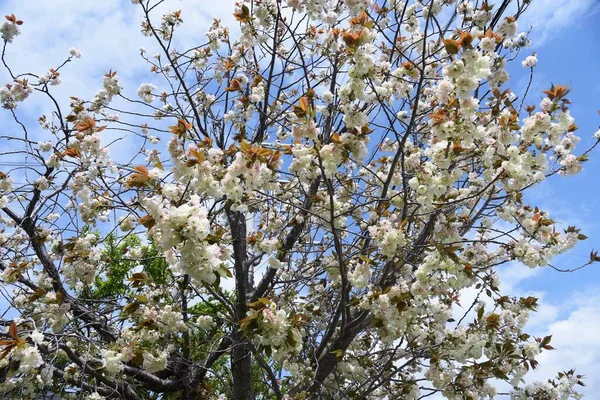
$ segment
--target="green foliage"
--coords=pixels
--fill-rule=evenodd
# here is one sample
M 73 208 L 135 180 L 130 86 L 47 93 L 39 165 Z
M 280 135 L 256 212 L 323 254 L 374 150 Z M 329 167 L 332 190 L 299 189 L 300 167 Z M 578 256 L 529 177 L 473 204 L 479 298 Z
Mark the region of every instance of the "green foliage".
M 142 245 L 141 239 L 136 235 L 129 235 L 119 240 L 112 234 L 107 236 L 104 242 L 104 249 L 102 253 L 102 260 L 104 264 L 103 273 L 96 276 L 92 297 L 97 298 L 104 298 L 117 296 L 126 293 L 128 284 L 127 279 L 129 274 L 137 265 L 141 265 L 144 272 L 148 274 L 154 283 L 159 284 L 165 284 L 167 279 L 168 270 L 166 261 L 160 255 L 153 241 L 143 247 L 142 261 L 135 261 L 127 259 L 125 255 L 129 248 Z

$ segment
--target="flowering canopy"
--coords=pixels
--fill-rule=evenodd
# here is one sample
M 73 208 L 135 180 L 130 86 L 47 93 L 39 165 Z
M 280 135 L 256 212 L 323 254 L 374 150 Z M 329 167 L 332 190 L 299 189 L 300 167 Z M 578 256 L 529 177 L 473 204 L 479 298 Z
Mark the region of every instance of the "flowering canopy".
M 522 331 L 538 299 L 503 296 L 497 270 L 513 260 L 532 268 L 548 266 L 551 259 L 586 238 L 573 226 L 561 231 L 548 213 L 526 202 L 523 192 L 551 176 L 577 174 L 591 149 L 575 152 L 577 127 L 569 112 L 568 87 L 553 84 L 537 105 L 526 105 L 529 88 L 509 88 L 508 62 L 517 58 L 533 73 L 537 57 L 520 53 L 530 42 L 516 24 L 530 1 L 491 3 L 485 1 L 257 0 L 235 4 L 233 14 L 239 26 L 227 28 L 215 19 L 203 40 L 190 49 L 176 49 L 178 31 L 186 15 L 172 10 L 155 20 L 163 0 L 132 0 L 142 10 L 141 34 L 155 38 L 160 52 L 153 57 L 141 50 L 155 82 L 122 88 L 117 71 L 108 71 L 94 99 L 71 98 L 70 110 L 61 109 L 50 88 L 60 84 L 63 67 L 82 54 L 73 48 L 66 62 L 44 74 L 13 72 L 2 57 L 13 80 L 0 89 L 0 102 L 21 126 L 6 154 L 22 157 L 14 167 L 0 173 L 0 278 L 12 306 L 0 346 L 0 392 L 14 398 L 32 398 L 46 393 L 86 398 L 253 399 L 421 399 L 437 393 L 448 399 L 495 398 L 502 381 L 514 399 L 565 399 L 579 396 L 575 389 L 581 378 L 572 369 L 545 383 L 525 384 L 523 378 L 541 351 L 551 350 L 550 337 L 535 338 Z M 38 141 L 14 111 L 33 94 L 50 97 L 56 109 L 38 119 L 45 139 Z M 108 153 L 123 152 L 103 137 L 122 131 L 140 145 L 120 163 Z M 17 41 L 23 22 L 10 14 L 0 29 L 5 46 Z M 466 288 L 475 288 L 479 295 L 468 304 L 460 303 Z M 588 264 L 600 259 L 593 251 Z

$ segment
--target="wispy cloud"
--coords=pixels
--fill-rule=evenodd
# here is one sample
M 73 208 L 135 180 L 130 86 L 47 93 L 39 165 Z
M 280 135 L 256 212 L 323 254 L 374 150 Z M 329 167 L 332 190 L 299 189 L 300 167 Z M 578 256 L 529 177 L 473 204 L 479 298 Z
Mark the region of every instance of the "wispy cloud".
M 569 27 L 576 26 L 578 22 L 583 18 L 589 17 L 600 11 L 600 3 L 596 0 L 533 0 L 528 9 L 519 21 L 520 30 L 526 31 L 532 28 L 533 46 L 540 47 L 557 35 L 564 34 L 564 30 Z
M 563 317 L 555 319 L 548 324 L 544 335 L 552 335 L 551 344 L 556 350 L 542 353 L 539 358 L 540 368 L 530 374 L 530 378 L 541 379 L 548 378 L 558 371 L 572 368 L 576 368 L 577 373 L 585 375 L 584 381 L 588 387 L 580 388 L 582 392 L 593 398 L 600 392 L 600 379 L 597 373 L 600 369 L 600 342 L 597 337 L 600 330 L 600 298 L 597 287 L 594 291 L 574 295 L 560 307 L 564 313 Z
M 51 1 L 37 0 L 6 0 L 0 3 L 0 15 L 14 14 L 25 23 L 20 27 L 21 33 L 6 49 L 6 60 L 15 74 L 29 72 L 40 75 L 47 73 L 50 68 L 55 68 L 67 59 L 72 46 L 84 53 L 82 59 L 75 59 L 61 70 L 62 85 L 51 87 L 51 92 L 60 105 L 66 110 L 72 95 L 89 101 L 102 86 L 102 75 L 109 70 L 117 70 L 124 95 L 136 99 L 136 90 L 142 82 L 155 82 L 161 91 L 161 83 L 140 55 L 139 49 L 144 46 L 150 55 L 160 51 L 154 38 L 145 37 L 141 34 L 140 26 L 143 16 L 140 6 L 124 0 L 85 1 L 77 0 L 55 0 Z M 164 2 L 152 12 L 153 20 L 159 21 L 163 13 L 173 10 L 181 10 L 184 23 L 176 32 L 172 48 L 184 50 L 206 43 L 204 36 L 214 18 L 222 19 L 225 24 L 236 26 L 233 16 L 233 2 L 224 1 L 183 0 Z M 30 140 L 47 140 L 47 132 L 37 128 L 37 118 L 42 115 L 50 116 L 55 107 L 48 97 L 37 93 L 18 105 L 17 115 L 30 130 Z M 4 127 L 5 134 L 10 134 L 7 130 L 18 129 L 10 113 L 0 113 L 0 122 Z M 124 136 L 119 147 L 111 147 L 111 154 L 118 159 L 118 148 L 129 148 L 135 138 Z M 0 67 L 0 85 L 12 82 L 8 72 Z M 108 144 L 120 133 L 108 130 L 102 139 Z
M 2 12 L 16 15 L 25 22 L 21 29 L 22 33 L 7 48 L 7 57 L 14 71 L 44 73 L 49 68 L 57 66 L 68 57 L 69 47 L 78 48 L 83 54 L 83 58 L 73 61 L 64 71 L 63 85 L 53 88 L 59 99 L 68 101 L 69 95 L 90 98 L 101 85 L 102 74 L 110 69 L 117 70 L 124 87 L 134 93 L 141 81 L 149 78 L 148 67 L 139 55 L 139 47 L 146 47 L 151 54 L 158 49 L 154 39 L 145 37 L 140 33 L 141 9 L 128 1 L 120 0 L 87 1 L 75 0 L 55 0 L 51 1 L 35 0 L 9 0 L 1 3 L 0 8 Z M 174 45 L 180 50 L 200 45 L 205 41 L 203 37 L 214 17 L 232 23 L 233 3 L 226 1 L 185 0 L 165 2 L 152 13 L 159 19 L 163 11 L 181 9 L 184 23 L 177 31 Z M 4 70 L 0 76 L 5 82 L 9 78 Z M 25 102 L 24 106 L 34 107 L 36 102 Z

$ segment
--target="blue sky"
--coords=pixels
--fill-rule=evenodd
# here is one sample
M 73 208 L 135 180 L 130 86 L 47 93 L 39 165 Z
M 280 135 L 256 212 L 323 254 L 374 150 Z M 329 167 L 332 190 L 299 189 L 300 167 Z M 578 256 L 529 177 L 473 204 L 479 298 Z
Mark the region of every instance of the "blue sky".
M 546 37 L 540 45 L 533 44 L 531 50 L 537 52 L 538 60 L 531 92 L 527 102 L 531 104 L 541 99 L 540 90 L 547 89 L 551 82 L 555 83 L 568 84 L 572 91 L 568 98 L 572 100 L 571 112 L 579 127 L 578 134 L 582 139 L 578 146 L 582 150 L 594 143 L 592 135 L 600 126 L 600 80 L 598 74 L 600 63 L 600 46 L 597 41 L 600 36 L 600 27 L 597 23 L 598 13 L 589 12 L 584 14 L 567 27 L 551 37 Z M 600 171 L 600 152 L 595 150 L 579 175 L 568 177 L 554 177 L 537 186 L 526 196 L 532 204 L 550 211 L 552 217 L 564 223 L 565 228 L 570 223 L 579 227 L 589 238 L 567 254 L 557 258 L 555 264 L 563 268 L 575 267 L 588 259 L 590 250 L 600 248 L 600 228 L 596 223 L 600 209 L 600 188 L 597 184 Z M 575 291 L 581 291 L 582 287 L 591 289 L 597 288 L 600 283 L 600 268 L 593 265 L 574 274 L 562 274 L 546 269 L 533 279 L 523 281 L 523 287 L 529 289 L 551 291 L 552 297 L 558 301 L 564 301 Z M 536 31 L 534 26 L 533 37 L 535 41 Z M 522 68 L 521 73 L 527 72 Z
M 538 104 L 542 96 L 540 91 L 548 88 L 551 83 L 568 84 L 572 91 L 568 98 L 572 101 L 571 112 L 580 128 L 577 133 L 582 139 L 577 148 L 584 150 L 594 143 L 593 134 L 600 126 L 600 80 L 597 75 L 600 70 L 600 26 L 597 22 L 599 3 L 594 1 L 542 1 L 537 4 L 534 0 L 532 13 L 525 19 L 533 25 L 531 36 L 533 43 L 529 51 L 537 53 L 538 60 L 527 104 Z M 502 274 L 515 294 L 533 294 L 542 298 L 539 314 L 532 318 L 530 327 L 537 335 L 553 334 L 553 345 L 558 350 L 541 355 L 541 369 L 535 375 L 540 378 L 547 377 L 557 369 L 574 367 L 587 376 L 588 387 L 583 390 L 589 398 L 596 398 L 600 388 L 600 380 L 597 375 L 600 368 L 600 264 L 595 264 L 574 273 L 560 273 L 547 268 L 531 270 L 524 266 L 512 266 Z M 592 249 L 600 250 L 600 189 L 600 151 L 594 151 L 579 175 L 567 177 L 556 176 L 542 183 L 525 196 L 526 201 L 550 212 L 550 217 L 562 223 L 562 228 L 572 225 L 579 227 L 588 238 L 566 254 L 552 260 L 555 266 L 566 269 L 576 267 L 586 262 Z M 511 82 L 519 82 L 518 88 L 526 84 L 528 70 L 515 63 L 511 71 Z M 527 27 L 520 24 L 520 30 Z
M 139 47 L 146 47 L 151 55 L 155 50 L 151 42 L 139 33 L 140 15 L 128 0 L 0 0 L 0 15 L 15 13 L 24 22 L 22 33 L 8 49 L 7 54 L 12 66 L 19 72 L 30 71 L 41 73 L 58 64 L 67 57 L 70 46 L 82 50 L 83 58 L 67 66 L 62 75 L 63 83 L 55 90 L 63 105 L 73 95 L 89 100 L 101 86 L 103 73 L 111 69 L 118 71 L 126 91 L 134 95 L 140 83 L 150 81 L 144 72 L 148 70 L 139 56 Z M 521 67 L 520 60 L 535 51 L 539 59 L 527 104 L 538 104 L 542 97 L 541 91 L 554 83 L 568 84 L 572 91 L 569 97 L 573 102 L 571 112 L 579 127 L 580 149 L 584 149 L 593 143 L 592 135 L 600 126 L 600 43 L 600 25 L 596 22 L 600 12 L 599 0 L 533 0 L 533 5 L 519 25 L 522 31 L 532 25 L 532 47 L 521 54 L 511 69 L 511 87 L 521 93 L 528 79 L 528 70 Z M 541 356 L 542 365 L 536 376 L 546 379 L 559 369 L 575 367 L 588 376 L 586 393 L 592 398 L 600 391 L 600 340 L 596 337 L 600 331 L 600 263 L 572 274 L 563 274 L 547 269 L 533 269 L 515 264 L 501 271 L 507 291 L 515 295 L 535 294 L 543 300 L 540 312 L 531 321 L 531 330 L 540 335 L 554 333 L 553 345 L 558 350 Z M 533 189 L 525 198 L 530 203 L 548 211 L 552 219 L 580 227 L 589 238 L 567 254 L 554 261 L 561 268 L 575 267 L 586 261 L 592 249 L 600 250 L 600 228 L 596 223 L 600 214 L 600 148 L 584 166 L 583 172 L 573 177 L 555 177 Z M 226 25 L 233 26 L 232 10 L 234 1 L 168 0 L 164 8 L 182 9 L 184 22 L 179 36 L 184 39 L 180 47 L 196 45 L 214 17 L 222 18 Z M 48 104 L 36 100 L 23 104 L 20 112 L 34 124 L 38 116 L 45 111 Z M 1 84 L 9 82 L 4 71 L 0 75 Z M 7 113 L 0 113 L 0 124 L 6 121 Z

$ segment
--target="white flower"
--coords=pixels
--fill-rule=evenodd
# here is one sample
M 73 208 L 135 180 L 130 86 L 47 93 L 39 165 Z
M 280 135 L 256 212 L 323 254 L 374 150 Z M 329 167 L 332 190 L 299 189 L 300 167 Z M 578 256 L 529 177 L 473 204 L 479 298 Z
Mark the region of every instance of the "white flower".
M 540 348 L 538 344 L 531 342 L 533 343 L 528 343 L 524 346 L 523 350 L 525 355 L 529 358 L 532 359 L 541 352 Z
M 515 19 L 514 18 L 510 18 L 506 17 L 502 22 L 497 29 L 497 33 L 503 35 L 510 37 L 512 37 L 516 34 L 517 30 L 517 24 Z
M 2 177 L 0 177 L 0 191 L 8 192 L 13 190 L 13 182 L 11 178 L 6 176 Z
M 35 330 L 31 332 L 29 336 L 36 345 L 41 345 L 45 343 L 44 340 L 44 334 L 36 330 Z
M 74 48 L 71 48 L 70 47 L 69 52 L 72 57 L 79 58 L 83 57 L 82 56 L 82 54 L 78 49 Z
M 157 89 L 157 87 L 151 84 L 147 83 L 142 83 L 138 89 L 137 93 L 140 98 L 145 102 L 147 103 L 151 103 L 154 99 L 154 94 L 153 96 L 152 91 Z
M 202 315 L 204 316 L 199 316 L 196 322 L 199 328 L 204 330 L 208 330 L 214 326 L 214 322 L 212 317 L 207 315 Z
M 600 129 L 596 131 L 593 136 L 597 139 L 600 140 Z
M 52 148 L 52 142 L 48 141 L 49 142 L 40 142 L 42 141 L 38 142 L 38 146 L 41 152 L 47 152 L 51 150 Z
M 268 262 L 270 267 L 274 269 L 280 269 L 283 265 L 283 263 L 279 260 L 276 258 L 273 257 L 268 260 Z
M 328 90 L 327 90 L 323 92 L 321 96 L 322 99 L 325 103 L 330 104 L 333 102 L 334 97 L 332 93 Z
M 123 365 L 121 362 L 123 358 L 122 354 L 116 352 L 111 350 L 102 350 L 102 357 L 104 361 L 104 369 L 107 374 L 113 376 L 119 373 L 123 369 Z
M 438 88 L 438 96 L 440 103 L 447 103 L 450 95 L 454 89 L 454 85 L 448 80 L 444 79 L 439 83 Z
M 36 187 L 38 189 L 42 191 L 48 189 L 48 188 L 50 184 L 49 180 L 44 176 L 40 176 L 34 183 L 34 184 Z
M 535 54 L 532 55 L 527 57 L 522 62 L 522 66 L 526 68 L 529 67 L 534 67 L 537 63 L 537 58 Z
M 2 37 L 6 42 L 11 43 L 16 36 L 20 34 L 20 31 L 18 27 L 15 23 L 13 23 L 6 21 L 8 22 L 4 22 L 0 28 L 0 31 L 2 35 Z
M 183 330 L 186 328 L 185 324 L 183 320 L 183 316 L 180 312 L 172 311 L 172 306 L 166 305 L 158 316 L 157 319 L 158 325 L 160 330 L 166 333 L 171 333 Z
M 115 72 L 110 71 L 104 75 L 103 80 L 103 87 L 108 98 L 107 100 L 110 101 L 114 95 L 119 94 L 121 89 L 119 85 L 119 79 Z
M 121 230 L 125 232 L 134 229 L 136 220 L 135 216 L 131 214 L 128 215 L 120 218 L 120 222 L 119 222 Z
M 156 356 L 149 352 L 143 352 L 143 368 L 150 372 L 155 372 L 166 369 L 167 364 L 167 355 L 165 351 Z
M 407 118 L 408 116 L 408 112 L 405 110 L 400 110 L 396 115 L 396 116 L 399 120 L 403 120 Z
M 20 361 L 19 372 L 25 373 L 31 370 L 31 369 L 40 367 L 44 363 L 42 358 L 37 348 L 35 347 L 28 347 L 24 348 L 19 348 L 13 352 L 13 357 Z
M 60 218 L 60 214 L 56 213 L 50 213 L 52 214 L 48 214 L 45 218 L 45 220 L 49 222 L 53 222 L 59 219 Z
M 356 265 L 355 269 L 348 274 L 348 279 L 353 286 L 359 289 L 367 287 L 370 279 L 372 275 L 372 271 L 368 263 L 364 262 L 360 262 Z

